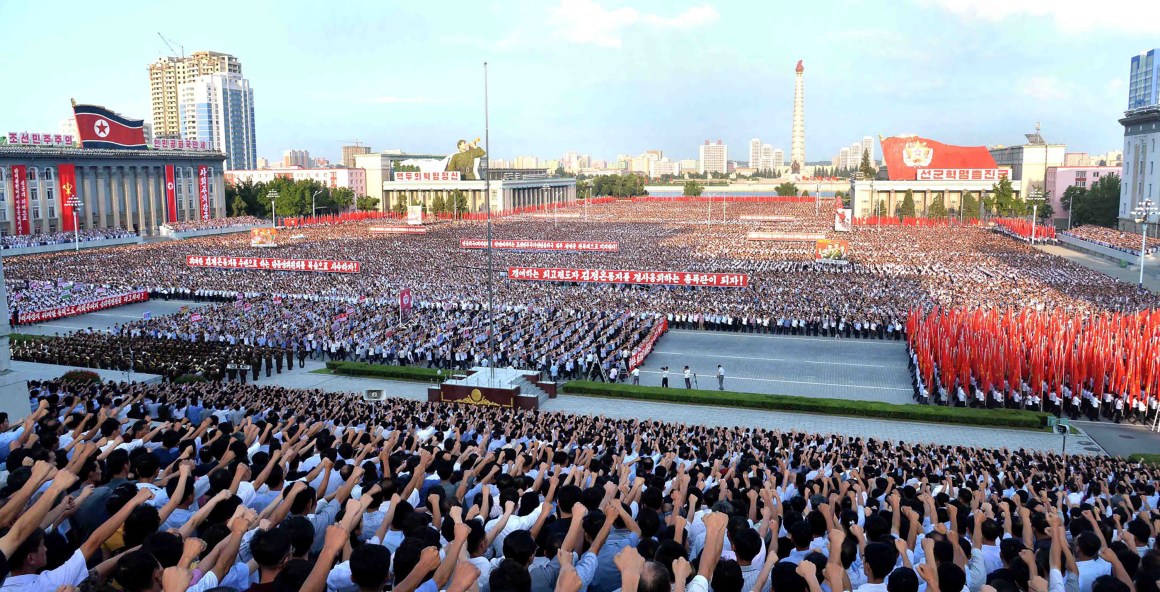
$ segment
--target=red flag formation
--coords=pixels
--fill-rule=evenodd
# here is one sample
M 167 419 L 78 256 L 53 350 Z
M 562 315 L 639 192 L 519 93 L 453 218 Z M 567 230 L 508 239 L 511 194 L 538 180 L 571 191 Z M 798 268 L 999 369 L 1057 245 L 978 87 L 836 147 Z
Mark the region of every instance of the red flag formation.
M 1014 389 L 1023 379 L 1037 392 L 1042 382 L 1059 395 L 1066 380 L 1074 391 L 1081 383 L 1101 397 L 1105 391 L 1125 395 L 1130 402 L 1156 393 L 1160 383 L 1160 309 L 1133 314 L 1105 313 L 1084 317 L 1060 311 L 1042 312 L 1026 309 L 1021 312 L 958 308 L 946 310 L 936 308 L 926 314 L 914 308 L 907 317 L 908 340 L 918 360 L 918 371 L 926 384 L 933 385 L 936 364 L 943 385 L 950 393 L 956 381 L 965 386 L 973 375 L 979 387 L 989 391 L 993 384 L 1001 390 L 1004 379 Z

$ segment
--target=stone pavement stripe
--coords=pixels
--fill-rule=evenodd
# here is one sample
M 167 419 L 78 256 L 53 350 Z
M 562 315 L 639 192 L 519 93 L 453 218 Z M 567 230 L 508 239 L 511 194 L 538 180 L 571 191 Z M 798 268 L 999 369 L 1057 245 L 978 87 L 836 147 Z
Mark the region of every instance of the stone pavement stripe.
M 888 390 L 906 392 L 914 392 L 911 388 L 892 387 L 868 386 L 856 383 L 835 383 L 808 381 L 771 379 L 766 378 L 742 377 L 731 375 L 727 375 L 726 380 L 727 384 L 732 381 L 753 381 L 777 383 L 820 386 L 849 387 L 855 387 L 859 389 Z M 648 374 L 661 375 L 662 371 L 652 371 L 642 370 L 641 374 Z M 714 375 L 707 378 L 713 382 L 713 387 L 716 388 L 716 376 Z M 670 382 L 675 385 L 677 384 L 672 375 L 670 375 Z M 738 392 L 750 392 L 742 390 Z
M 714 358 L 752 360 L 778 362 L 788 362 L 840 366 L 854 367 L 881 368 L 880 364 L 859 364 L 809 360 L 804 360 L 785 358 L 770 358 L 751 356 L 733 356 L 716 354 Z M 653 353 L 664 354 L 681 354 L 685 352 L 654 350 Z

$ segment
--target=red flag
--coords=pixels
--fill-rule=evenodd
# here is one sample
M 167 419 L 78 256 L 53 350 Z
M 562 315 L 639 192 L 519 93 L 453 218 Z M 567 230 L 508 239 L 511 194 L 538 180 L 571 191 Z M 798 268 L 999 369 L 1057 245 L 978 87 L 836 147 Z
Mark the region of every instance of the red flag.
M 175 192 L 175 172 L 174 165 L 165 165 L 164 169 L 165 175 L 165 188 L 168 217 L 167 221 L 174 222 L 178 220 L 177 206 Z
M 14 233 L 18 235 L 30 235 L 30 221 L 27 176 L 27 167 L 23 165 L 12 165 L 11 170 L 11 177 L 13 181 L 14 193 Z
M 400 312 L 401 316 L 407 316 L 411 313 L 412 307 L 412 300 L 410 288 L 406 288 L 400 291 L 399 298 Z
M 76 230 L 76 225 L 74 221 L 74 208 L 80 205 L 75 176 L 75 164 L 59 164 L 58 168 L 59 198 L 61 213 L 61 230 L 67 232 L 72 232 Z
M 94 105 L 74 105 L 73 108 L 79 137 L 84 148 L 145 149 L 146 145 L 143 128 L 143 120 L 125 118 L 103 107 Z

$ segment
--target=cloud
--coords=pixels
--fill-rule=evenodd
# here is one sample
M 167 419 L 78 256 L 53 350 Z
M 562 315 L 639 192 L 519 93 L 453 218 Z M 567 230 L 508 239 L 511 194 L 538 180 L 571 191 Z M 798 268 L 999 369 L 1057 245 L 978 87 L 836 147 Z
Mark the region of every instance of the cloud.
M 626 29 L 641 25 L 658 29 L 669 29 L 686 30 L 712 23 L 719 19 L 719 14 L 714 7 L 708 4 L 692 7 L 674 16 L 640 12 L 636 9 L 628 6 L 612 9 L 606 8 L 594 0 L 561 0 L 560 4 L 552 10 L 548 20 L 550 25 L 554 26 L 557 37 L 573 43 L 606 48 L 621 48 L 623 34 Z
M 1030 98 L 1043 101 L 1068 99 L 1071 95 L 1070 90 L 1064 86 L 1060 80 L 1052 76 L 1041 76 L 1030 78 L 1024 81 L 1020 87 L 1020 92 Z
M 1155 34 L 1156 23 L 1160 21 L 1160 3 L 1153 1 L 1129 0 L 1105 0 L 1097 6 L 1078 0 L 1057 0 L 1049 2 L 1042 0 L 974 0 L 967 2 L 960 0 L 917 0 L 918 4 L 940 8 L 965 20 L 997 23 L 1012 17 L 1027 17 L 1050 18 L 1059 29 L 1072 32 L 1108 29 L 1125 34 Z

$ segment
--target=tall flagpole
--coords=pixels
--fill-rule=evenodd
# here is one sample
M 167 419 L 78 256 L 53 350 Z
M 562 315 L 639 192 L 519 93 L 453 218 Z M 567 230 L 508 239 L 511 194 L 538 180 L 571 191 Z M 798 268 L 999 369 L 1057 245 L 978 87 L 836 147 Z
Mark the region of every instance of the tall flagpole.
M 483 64 L 484 72 L 485 141 L 485 199 L 486 205 L 488 268 L 488 349 L 489 371 L 489 386 L 494 386 L 495 378 L 495 365 L 493 321 L 494 309 L 494 293 L 492 237 L 491 208 L 490 177 L 490 154 L 489 131 L 487 61 Z

